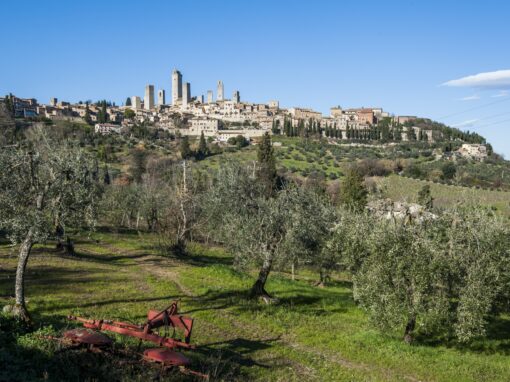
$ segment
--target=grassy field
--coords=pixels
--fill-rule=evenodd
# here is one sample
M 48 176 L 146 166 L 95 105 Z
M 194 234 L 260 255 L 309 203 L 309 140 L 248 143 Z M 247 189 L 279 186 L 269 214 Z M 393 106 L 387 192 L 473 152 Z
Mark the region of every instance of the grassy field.
M 195 318 L 193 341 L 199 349 L 187 353 L 193 360 L 195 369 L 211 373 L 213 380 L 314 381 L 509 381 L 510 321 L 502 319 L 492 327 L 488 339 L 463 348 L 452 345 L 439 345 L 425 338 L 410 347 L 402 343 L 399 332 L 383 334 L 374 329 L 363 312 L 357 308 L 352 298 L 350 283 L 338 276 L 330 286 L 323 288 L 312 286 L 315 275 L 308 270 L 302 270 L 293 282 L 285 272 L 271 275 L 268 288 L 280 301 L 269 306 L 246 299 L 246 291 L 253 281 L 253 274 L 237 272 L 232 266 L 232 258 L 220 249 L 192 244 L 189 256 L 182 258 L 160 255 L 155 246 L 156 238 L 148 234 L 124 233 L 98 233 L 77 242 L 77 257 L 67 257 L 49 247 L 38 247 L 29 262 L 27 285 L 28 306 L 41 329 L 36 333 L 7 335 L 8 329 L 1 326 L 0 351 L 0 380 L 154 380 L 160 371 L 153 367 L 139 365 L 134 354 L 137 342 L 117 337 L 116 354 L 93 354 L 71 350 L 63 351 L 57 343 L 40 339 L 42 333 L 56 333 L 72 325 L 64 319 L 68 314 L 143 322 L 148 308 L 164 308 L 172 299 L 180 298 L 182 311 Z M 0 247 L 0 305 L 11 302 L 16 261 L 14 249 L 5 245 Z M 178 376 L 171 374 L 161 380 L 175 380 Z
M 504 215 L 510 217 L 510 192 L 491 190 L 479 189 L 450 185 L 436 183 L 394 175 L 386 177 L 373 178 L 381 188 L 384 195 L 395 201 L 401 201 L 416 202 L 417 196 L 420 189 L 426 184 L 430 185 L 435 207 L 442 208 L 457 204 L 475 204 L 492 207 Z

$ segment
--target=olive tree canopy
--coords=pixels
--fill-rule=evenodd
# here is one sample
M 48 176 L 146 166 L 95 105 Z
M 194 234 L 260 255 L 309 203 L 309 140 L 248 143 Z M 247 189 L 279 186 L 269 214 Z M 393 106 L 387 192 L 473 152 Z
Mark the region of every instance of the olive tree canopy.
M 0 228 L 4 230 L 13 243 L 20 244 L 15 291 L 16 301 L 14 312 L 19 318 L 27 321 L 31 320 L 25 305 L 24 290 L 24 280 L 25 270 L 32 246 L 57 236 L 59 231 L 65 230 L 67 226 L 77 226 L 83 223 L 93 224 L 95 215 L 94 204 L 100 193 L 97 184 L 97 170 L 95 164 L 85 152 L 64 142 L 51 141 L 42 129 L 34 129 L 28 140 L 16 146 L 2 148 L 0 152 Z

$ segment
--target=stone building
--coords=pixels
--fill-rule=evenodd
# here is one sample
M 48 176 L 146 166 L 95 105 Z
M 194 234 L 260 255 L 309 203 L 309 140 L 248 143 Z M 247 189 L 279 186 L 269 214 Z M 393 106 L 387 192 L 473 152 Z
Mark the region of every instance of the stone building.
M 212 90 L 208 90 L 207 93 L 207 103 L 209 104 L 213 103 L 213 92 Z
M 488 157 L 488 153 L 486 145 L 480 144 L 462 144 L 458 151 L 461 156 L 465 158 L 472 159 L 480 161 L 484 161 Z
M 322 114 L 319 112 L 315 111 L 311 109 L 299 108 L 289 108 L 288 110 L 290 115 L 294 118 L 297 119 L 310 119 L 310 118 L 314 119 L 319 120 L 322 118 Z
M 279 101 L 275 100 L 270 100 L 268 104 L 269 108 L 274 109 L 279 109 Z
M 120 134 L 122 129 L 122 127 L 118 125 L 108 124 L 104 123 L 106 124 L 95 124 L 95 133 L 98 134 L 107 135 L 113 133 Z

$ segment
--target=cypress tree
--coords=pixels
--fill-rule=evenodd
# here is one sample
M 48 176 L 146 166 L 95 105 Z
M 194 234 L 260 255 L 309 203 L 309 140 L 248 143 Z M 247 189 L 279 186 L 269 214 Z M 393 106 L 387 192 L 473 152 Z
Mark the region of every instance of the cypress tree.
M 270 135 L 266 132 L 263 137 L 258 149 L 257 157 L 259 166 L 258 175 L 258 179 L 261 183 L 263 187 L 263 192 L 266 197 L 272 197 L 276 191 L 277 179 L 276 164 Z
M 424 206 L 427 210 L 431 210 L 433 207 L 433 200 L 434 200 L 431 194 L 430 185 L 424 185 L 418 194 L 418 203 Z
M 87 102 L 85 110 L 84 120 L 88 125 L 92 125 L 92 119 L 90 115 L 90 112 L 89 107 Z
M 367 195 L 368 193 L 364 184 L 364 178 L 358 170 L 353 168 L 348 171 L 342 184 L 340 195 L 340 201 L 349 208 L 356 211 L 361 212 L 367 204 Z
M 180 143 L 180 150 L 181 158 L 184 159 L 188 159 L 192 156 L 192 152 L 190 147 L 189 140 L 188 136 L 183 136 Z
M 202 130 L 199 142 L 198 152 L 197 153 L 198 159 L 202 159 L 206 157 L 208 154 L 208 150 L 205 138 L 203 131 Z

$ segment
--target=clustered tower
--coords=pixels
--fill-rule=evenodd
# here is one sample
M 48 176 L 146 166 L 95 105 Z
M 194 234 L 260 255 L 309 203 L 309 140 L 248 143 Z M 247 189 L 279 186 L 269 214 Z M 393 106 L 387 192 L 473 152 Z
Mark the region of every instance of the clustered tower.
M 146 110 L 150 110 L 154 108 L 154 85 L 146 85 L 145 91 L 144 102 L 144 109 Z
M 224 99 L 224 86 L 222 81 L 220 79 L 217 84 L 217 101 L 223 101 Z
M 133 108 L 136 109 L 141 109 L 141 101 L 140 97 L 136 96 L 132 96 L 131 99 L 131 103 Z
M 177 70 L 175 68 L 172 74 L 172 103 L 175 107 L 181 99 L 182 101 L 182 74 Z
M 182 84 L 182 107 L 183 105 L 184 109 L 191 100 L 191 96 L 190 83 L 188 82 L 186 82 Z
M 238 104 L 240 101 L 240 92 L 237 90 L 233 92 L 232 101 L 236 104 Z
M 176 69 L 174 69 L 171 76 L 172 81 L 171 102 L 173 106 L 180 106 L 183 108 L 187 108 L 188 104 L 192 101 L 191 92 L 191 86 L 190 82 L 183 82 L 183 77 L 180 71 Z M 154 85 L 147 84 L 145 88 L 145 92 L 142 106 L 142 101 L 140 97 L 132 96 L 132 107 L 135 109 L 153 110 L 156 106 L 155 102 Z M 225 101 L 223 81 L 219 80 L 217 83 L 217 90 L 216 101 Z M 166 97 L 165 90 L 161 89 L 157 91 L 157 105 L 162 106 L 166 104 Z M 214 95 L 212 90 L 207 90 L 206 102 L 210 104 L 214 102 Z M 235 90 L 231 99 L 235 103 L 240 103 L 240 96 L 239 91 Z M 200 103 L 204 104 L 204 96 L 202 95 L 192 99 Z
M 165 90 L 162 89 L 158 91 L 158 105 L 164 105 L 166 103 L 165 100 Z

